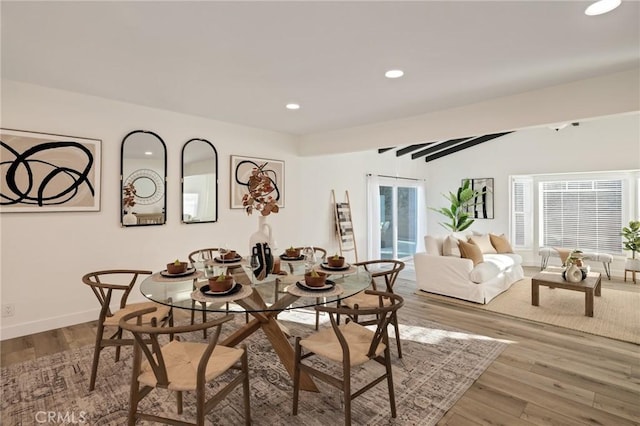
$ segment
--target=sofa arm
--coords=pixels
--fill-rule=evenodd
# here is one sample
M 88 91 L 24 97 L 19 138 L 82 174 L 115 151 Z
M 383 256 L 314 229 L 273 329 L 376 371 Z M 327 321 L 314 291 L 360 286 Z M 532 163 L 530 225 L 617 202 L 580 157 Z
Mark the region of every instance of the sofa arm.
M 469 275 L 474 267 L 473 263 L 471 259 L 462 258 L 450 256 L 435 256 L 424 253 L 416 253 L 414 256 L 414 263 L 416 274 L 416 280 L 418 287 L 428 291 L 437 288 L 439 289 L 448 285 L 457 285 L 469 282 Z

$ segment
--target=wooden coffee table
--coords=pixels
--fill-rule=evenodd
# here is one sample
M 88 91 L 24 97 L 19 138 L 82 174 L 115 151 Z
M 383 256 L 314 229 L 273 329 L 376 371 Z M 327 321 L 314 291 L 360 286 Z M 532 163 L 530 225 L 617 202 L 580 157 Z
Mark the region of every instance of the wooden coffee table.
M 600 297 L 601 295 L 601 275 L 597 272 L 589 272 L 586 278 L 580 282 L 574 283 L 566 281 L 562 278 L 562 268 L 549 268 L 535 275 L 532 279 L 531 294 L 533 306 L 539 306 L 539 286 L 543 285 L 552 288 L 559 288 L 576 291 L 580 291 L 585 293 L 585 315 L 593 318 L 594 306 L 594 295 Z

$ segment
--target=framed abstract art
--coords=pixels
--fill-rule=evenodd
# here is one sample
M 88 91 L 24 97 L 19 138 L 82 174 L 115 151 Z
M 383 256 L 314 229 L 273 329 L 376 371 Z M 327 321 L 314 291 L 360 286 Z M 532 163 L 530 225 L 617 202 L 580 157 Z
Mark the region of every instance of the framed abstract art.
M 472 179 L 470 178 L 463 180 L 469 180 L 471 188 L 481 193 L 468 208 L 468 212 L 470 213 L 470 217 L 474 219 L 494 219 L 494 178 L 476 178 Z
M 242 201 L 244 195 L 248 193 L 248 188 L 249 178 L 253 170 L 258 167 L 265 165 L 263 169 L 270 179 L 274 189 L 270 195 L 275 199 L 278 207 L 284 208 L 284 161 L 279 160 L 239 156 L 231 155 L 231 198 L 230 203 L 232 209 L 244 208 Z
M 0 168 L 2 172 L 0 184 L 0 212 L 49 212 L 72 211 L 100 211 L 101 161 L 101 140 L 0 128 Z

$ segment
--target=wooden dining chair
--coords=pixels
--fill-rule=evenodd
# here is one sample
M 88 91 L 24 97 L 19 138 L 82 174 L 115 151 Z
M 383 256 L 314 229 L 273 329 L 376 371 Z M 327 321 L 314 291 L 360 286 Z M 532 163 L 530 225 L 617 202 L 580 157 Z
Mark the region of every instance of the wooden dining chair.
M 393 289 L 399 274 L 405 268 L 405 263 L 398 260 L 386 259 L 357 262 L 352 265 L 357 266 L 363 266 L 372 276 L 371 285 L 373 290 L 383 291 L 390 293 L 394 293 Z M 358 312 L 359 309 L 365 309 L 377 307 L 380 298 L 363 293 L 359 293 L 351 297 L 341 300 L 338 304 L 354 309 L 355 313 L 351 319 L 363 325 L 374 325 L 378 320 L 370 317 L 366 318 L 360 318 L 364 315 Z M 401 343 L 397 313 L 394 313 L 391 322 L 394 328 L 397 348 L 399 358 L 402 358 Z M 390 304 L 389 300 L 383 300 L 384 304 Z
M 146 316 L 142 319 L 148 324 L 152 319 L 164 325 L 173 325 L 173 315 L 172 308 L 152 302 L 145 302 L 128 304 L 127 300 L 140 275 L 149 275 L 153 272 L 144 270 L 115 269 L 91 272 L 86 274 L 82 277 L 82 282 L 90 287 L 100 303 L 101 308 L 97 324 L 97 328 L 89 390 L 94 390 L 101 350 L 108 346 L 115 346 L 115 362 L 119 360 L 121 346 L 130 346 L 134 343 L 132 338 L 123 339 L 123 331 L 119 326 L 120 318 L 130 312 L 144 308 L 153 307 L 158 308 L 153 313 Z M 112 312 L 110 305 L 115 292 L 122 292 L 119 303 L 119 309 Z M 115 333 L 109 337 L 105 337 L 105 327 L 116 327 Z
M 206 414 L 239 385 L 243 385 L 243 397 L 245 424 L 251 424 L 249 374 L 246 347 L 236 348 L 217 344 L 222 324 L 234 318 L 231 314 L 202 324 L 167 327 L 159 327 L 156 321 L 152 320 L 151 324 L 143 326 L 144 316 L 153 314 L 156 308 L 149 308 L 140 311 L 129 313 L 120 319 L 120 327 L 131 332 L 135 338 L 128 420 L 128 425 L 133 426 L 138 419 L 177 425 L 204 425 Z M 177 392 L 177 414 L 183 414 L 183 391 L 195 391 L 196 409 L 196 422 L 189 422 L 161 416 L 140 410 L 140 403 L 155 387 Z M 215 328 L 207 343 L 180 341 L 180 334 L 194 332 Z M 237 370 L 236 374 L 207 399 L 207 384 L 231 370 Z M 167 334 L 176 335 L 175 339 L 164 345 L 159 342 Z
M 327 257 L 327 250 L 321 247 L 312 246 L 316 257 L 316 262 L 322 263 L 326 261 Z M 319 321 L 320 313 L 317 311 L 315 311 L 315 330 L 319 330 Z M 305 247 L 297 247 L 294 249 L 300 250 L 301 254 Z M 320 298 L 316 298 L 317 302 L 319 303 Z M 293 269 L 290 264 L 291 269 L 291 273 L 293 273 Z
M 195 250 L 188 254 L 188 259 L 192 266 L 197 262 L 202 260 L 203 258 L 207 261 L 213 261 L 216 256 L 219 255 L 219 248 L 203 248 L 201 249 Z M 195 301 L 192 299 L 191 320 L 191 324 L 194 324 L 195 320 Z M 239 270 L 243 270 L 241 266 L 236 266 L 227 269 L 227 273 L 231 274 Z M 206 309 L 202 308 L 202 321 L 207 322 L 207 314 Z M 207 282 L 199 282 L 195 281 L 193 290 L 196 290 L 196 285 L 203 285 Z M 202 333 L 205 339 L 207 336 L 207 330 L 205 328 Z M 245 315 L 245 321 L 249 322 L 248 312 Z M 200 301 L 204 308 L 205 303 Z M 228 310 L 228 302 L 226 305 Z
M 336 307 L 318 306 L 316 310 L 328 313 L 331 325 L 305 338 L 296 337 L 295 344 L 293 407 L 293 416 L 297 415 L 298 408 L 301 372 L 305 372 L 342 391 L 344 399 L 345 425 L 351 425 L 351 410 L 352 400 L 386 379 L 388 388 L 391 417 L 396 418 L 395 399 L 387 329 L 394 315 L 404 303 L 403 297 L 391 293 L 366 290 L 366 294 L 379 299 L 379 307 L 357 310 L 346 307 Z M 372 360 L 384 365 L 385 373 L 353 392 L 351 385 L 351 369 Z M 321 365 L 327 360 L 340 364 L 342 368 L 342 377 L 335 377 L 313 366 L 302 361 L 314 355 L 324 358 Z M 374 331 L 348 319 L 355 314 L 364 315 L 374 315 L 377 319 L 376 327 Z M 344 324 L 338 326 L 337 315 L 344 315 L 348 317 Z

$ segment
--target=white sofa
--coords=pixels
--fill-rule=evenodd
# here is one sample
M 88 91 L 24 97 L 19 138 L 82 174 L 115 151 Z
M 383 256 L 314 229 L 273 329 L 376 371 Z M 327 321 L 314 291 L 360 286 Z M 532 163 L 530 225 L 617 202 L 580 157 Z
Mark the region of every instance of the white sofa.
M 445 237 L 425 236 L 425 242 L 426 252 L 414 254 L 414 262 L 418 289 L 428 292 L 457 298 L 477 303 L 486 304 L 495 297 L 506 290 L 513 284 L 524 277 L 522 265 L 522 257 L 514 253 L 491 254 L 483 253 L 484 262 L 474 265 L 472 260 L 454 255 L 443 255 L 443 244 Z

